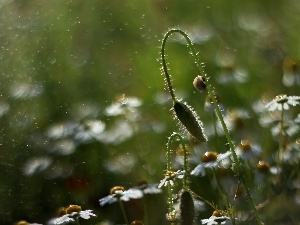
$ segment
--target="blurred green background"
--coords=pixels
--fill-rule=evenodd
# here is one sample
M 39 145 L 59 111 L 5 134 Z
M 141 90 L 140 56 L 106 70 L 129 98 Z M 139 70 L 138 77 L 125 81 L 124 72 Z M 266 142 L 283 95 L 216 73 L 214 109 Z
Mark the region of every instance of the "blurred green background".
M 99 208 L 98 199 L 108 194 L 111 186 L 122 185 L 130 189 L 137 181 L 145 179 L 150 183 L 156 183 L 163 178 L 167 137 L 178 128 L 169 111 L 172 104 L 165 90 L 164 78 L 160 71 L 159 53 L 162 36 L 169 28 L 178 27 L 189 33 L 202 62 L 224 105 L 229 109 L 237 108 L 248 110 L 251 115 L 246 122 L 246 132 L 233 138 L 237 141 L 246 137 L 269 149 L 273 147 L 271 135 L 260 127 L 252 105 L 264 96 L 268 101 L 278 94 L 299 95 L 299 50 L 300 6 L 297 0 L 274 1 L 196 0 L 136 0 L 124 1 L 90 0 L 52 1 L 39 0 L 0 0 L 0 76 L 0 224 L 9 224 L 22 219 L 32 222 L 44 223 L 54 216 L 57 208 L 71 204 L 81 205 L 85 209 L 94 209 L 98 216 L 92 223 L 117 218 L 108 210 Z M 203 110 L 205 95 L 196 93 L 191 83 L 198 73 L 182 38 L 174 35 L 166 45 L 170 72 L 173 76 L 176 93 L 185 99 L 198 111 L 206 127 L 211 121 L 210 115 Z M 215 141 L 212 135 L 207 148 L 213 148 Z M 226 149 L 223 136 L 220 141 L 221 151 Z M 163 213 L 155 222 L 163 223 Z M 156 201 L 165 203 L 165 198 Z

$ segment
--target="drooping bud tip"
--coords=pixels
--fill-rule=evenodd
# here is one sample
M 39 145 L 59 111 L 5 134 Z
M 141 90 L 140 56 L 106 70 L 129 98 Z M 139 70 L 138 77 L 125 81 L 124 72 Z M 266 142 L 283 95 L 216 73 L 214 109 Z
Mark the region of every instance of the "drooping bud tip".
M 198 75 L 194 80 L 193 83 L 194 87 L 200 92 L 206 91 L 206 87 L 205 78 L 201 76 Z

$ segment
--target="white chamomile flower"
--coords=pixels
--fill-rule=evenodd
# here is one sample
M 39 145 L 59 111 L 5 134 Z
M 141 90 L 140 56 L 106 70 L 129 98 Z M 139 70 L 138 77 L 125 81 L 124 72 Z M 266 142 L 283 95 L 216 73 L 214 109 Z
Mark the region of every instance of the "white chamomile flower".
M 142 191 L 144 195 L 151 194 L 158 194 L 162 193 L 162 189 L 158 188 L 158 184 L 156 183 L 154 183 L 148 184 L 147 181 L 140 181 L 137 187 L 136 185 L 135 188 L 140 190 Z
M 113 116 L 124 115 L 127 113 L 137 113 L 137 108 L 141 106 L 142 105 L 142 101 L 139 99 L 135 97 L 127 97 L 124 95 L 123 95 L 119 97 L 116 102 L 113 103 L 105 109 L 105 114 L 108 116 Z
M 76 140 L 83 143 L 87 143 L 95 139 L 105 131 L 106 126 L 103 121 L 97 120 L 86 120 L 88 121 L 84 121 L 84 123 L 78 126 L 76 132 L 74 136 Z
M 300 129 L 298 124 L 297 124 L 293 121 L 285 121 L 282 128 L 280 123 L 277 124 L 271 128 L 271 132 L 274 137 L 279 135 L 282 131 L 283 132 L 285 136 L 286 135 L 290 137 L 291 137 L 298 133 L 299 129 Z
M 201 222 L 203 224 L 212 225 L 216 224 L 217 225 L 221 224 L 224 225 L 232 225 L 232 223 L 229 217 L 222 216 L 222 217 L 211 216 L 209 219 L 202 219 Z
M 295 106 L 300 104 L 299 99 L 300 101 L 300 97 L 298 96 L 288 96 L 284 94 L 280 94 L 282 95 L 277 95 L 273 100 L 266 105 L 266 108 L 271 112 L 276 110 L 280 111 L 285 110 L 289 110 L 289 106 Z
M 92 217 L 96 217 L 96 216 L 93 212 L 92 214 L 92 210 L 81 210 L 81 207 L 77 205 L 71 205 L 66 208 L 62 208 L 60 211 L 61 216 L 50 220 L 48 223 L 48 225 L 58 225 L 67 223 L 72 222 L 76 222 L 75 219 L 79 218 L 86 219 L 86 220 L 91 218 Z
M 20 220 L 22 221 L 19 221 L 15 224 L 18 225 L 41 225 L 43 224 L 34 223 L 30 223 L 24 220 Z
M 122 201 L 128 201 L 131 199 L 139 199 L 143 197 L 143 192 L 140 190 L 136 188 L 131 188 L 127 190 L 123 189 L 125 188 L 121 186 L 116 186 L 112 188 L 111 187 L 110 193 L 111 194 L 99 200 L 100 206 L 104 206 L 104 205 L 113 203 L 119 200 L 117 199 L 119 199 Z
M 300 112 L 296 118 L 295 118 L 294 122 L 296 123 L 300 123 Z
M 174 184 L 174 180 L 177 179 L 183 179 L 185 174 L 185 171 L 179 170 L 175 172 L 173 171 L 167 171 L 165 175 L 164 179 L 161 180 L 158 186 L 158 188 L 161 188 L 163 186 L 167 186 L 169 183 L 172 187 Z
M 218 167 L 223 168 L 228 168 L 231 162 L 230 155 L 231 157 L 231 153 L 232 152 L 228 151 L 224 153 L 219 153 L 208 151 L 203 154 L 201 158 L 202 163 L 198 164 L 191 172 L 191 175 L 198 176 L 205 176 L 206 172 L 206 168 L 216 168 Z
M 245 139 L 243 141 L 242 139 L 239 145 L 237 145 L 237 147 L 235 149 L 237 156 L 241 157 L 247 160 L 249 160 L 260 155 L 262 151 L 262 149 L 257 145 L 253 144 L 249 141 Z

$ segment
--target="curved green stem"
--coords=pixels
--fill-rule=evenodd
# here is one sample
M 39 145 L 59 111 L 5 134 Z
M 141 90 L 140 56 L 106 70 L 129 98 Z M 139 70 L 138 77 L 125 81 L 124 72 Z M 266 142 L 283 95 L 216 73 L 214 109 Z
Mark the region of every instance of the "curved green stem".
M 168 200 L 169 208 L 169 212 L 172 212 L 174 210 L 173 197 L 173 189 L 171 185 L 171 184 L 168 183 L 167 187 L 168 189 Z
M 217 123 L 217 119 L 215 114 L 213 114 L 212 117 L 214 129 L 215 137 L 216 138 L 215 145 L 215 149 L 218 149 L 219 148 L 218 143 L 218 138 Z
M 183 188 L 186 189 L 187 189 L 187 155 L 185 145 L 183 139 L 180 134 L 174 132 L 169 138 L 167 145 L 167 171 L 171 171 L 172 169 L 171 152 L 172 152 L 171 147 L 171 145 L 175 138 L 178 138 L 181 143 L 183 147 L 184 155 L 184 166 L 185 174 L 183 180 Z M 174 210 L 173 199 L 173 190 L 171 185 L 169 183 L 167 186 L 168 190 L 168 194 L 169 212 L 170 212 Z
M 212 86 L 210 85 L 210 81 L 208 76 L 205 72 L 201 64 L 198 59 L 195 49 L 191 40 L 185 32 L 180 29 L 170 29 L 165 35 L 162 42 L 161 51 L 161 56 L 162 60 L 163 70 L 165 74 L 168 86 L 168 89 L 174 102 L 176 100 L 172 86 L 166 63 L 165 58 L 165 47 L 167 40 L 173 33 L 177 33 L 181 35 L 185 38 L 188 47 L 197 67 L 199 72 L 205 79 L 208 93 L 211 98 L 214 105 L 217 116 L 220 121 L 226 137 L 229 147 L 233 157 L 238 174 L 244 187 L 246 191 L 247 196 L 255 213 L 257 221 L 261 224 L 263 224 L 261 220 L 250 192 L 245 179 L 243 176 L 243 171 L 236 153 L 234 149 L 234 145 L 229 133 L 229 131 L 225 123 L 219 106 L 217 102 L 216 96 Z
M 164 37 L 162 43 L 161 50 L 160 55 L 161 53 L 162 68 L 165 75 L 168 88 L 168 90 L 172 98 L 173 102 L 176 100 L 176 99 L 172 85 L 170 75 L 169 75 L 167 66 L 165 58 L 165 48 L 166 42 L 168 38 L 172 33 L 167 32 Z
M 168 141 L 167 146 L 167 172 L 172 170 L 171 152 L 171 146 L 172 140 L 171 136 Z M 173 191 L 172 187 L 170 183 L 169 182 L 167 186 L 168 190 L 168 198 L 169 208 L 169 212 L 172 212 L 174 210 L 173 199 Z
M 187 150 L 186 150 L 184 141 L 182 137 L 179 133 L 173 132 L 171 136 L 169 138 L 167 146 L 168 145 L 168 170 L 171 170 L 171 165 L 170 167 L 169 163 L 171 163 L 171 153 L 170 147 L 171 149 L 171 143 L 175 140 L 173 139 L 178 138 L 180 143 L 181 143 L 183 150 L 184 156 L 184 168 L 185 174 L 183 180 L 183 187 L 186 191 L 187 189 L 187 177 L 188 165 L 187 154 Z

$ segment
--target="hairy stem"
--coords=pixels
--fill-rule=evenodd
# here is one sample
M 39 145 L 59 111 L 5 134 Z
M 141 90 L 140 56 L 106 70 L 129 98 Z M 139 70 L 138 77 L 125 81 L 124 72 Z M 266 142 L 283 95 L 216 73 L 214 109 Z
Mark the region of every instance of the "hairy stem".
M 173 132 L 171 136 L 169 138 L 168 145 L 168 163 L 171 160 L 170 155 L 171 150 L 169 150 L 171 148 L 171 144 L 175 138 L 178 138 L 180 143 L 181 143 L 183 150 L 184 156 L 184 168 L 185 174 L 183 180 L 183 187 L 186 191 L 188 186 L 187 183 L 187 175 L 188 167 L 187 154 L 187 150 L 186 150 L 184 141 L 182 137 L 179 133 Z M 169 166 L 168 169 L 169 171 Z
M 208 76 L 204 71 L 203 67 L 199 61 L 195 49 L 191 40 L 185 32 L 180 29 L 170 29 L 165 35 L 162 42 L 161 51 L 161 56 L 164 74 L 165 74 L 169 91 L 174 102 L 176 100 L 172 86 L 171 82 L 170 77 L 165 59 L 165 47 L 167 40 L 172 34 L 176 33 L 181 35 L 185 38 L 188 47 L 200 74 L 204 77 L 206 81 L 207 89 L 209 96 L 210 96 L 215 107 L 215 111 L 224 131 L 229 147 L 233 157 L 238 174 L 245 189 L 248 198 L 255 213 L 256 218 L 259 224 L 263 224 L 261 220 L 250 192 L 245 178 L 244 179 L 242 168 L 240 162 L 234 149 L 234 145 L 230 135 L 227 127 L 224 121 L 219 105 L 218 105 L 214 89 L 210 84 L 210 81 Z
M 173 101 L 174 103 L 176 100 L 176 99 L 172 85 L 170 76 L 168 70 L 165 58 L 165 48 L 166 42 L 168 38 L 171 34 L 172 33 L 168 33 L 170 32 L 166 33 L 163 39 L 160 53 L 161 55 L 162 68 L 166 79 L 168 90 L 170 94 Z

